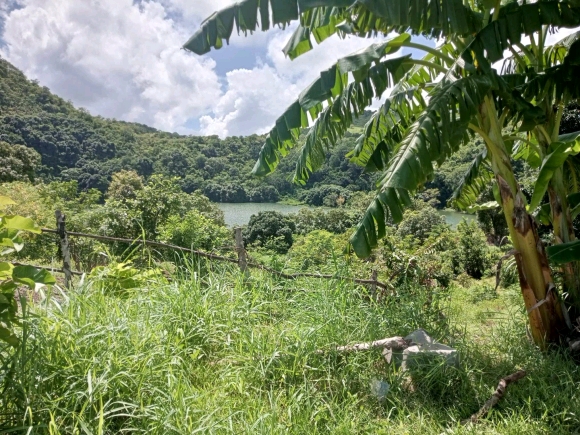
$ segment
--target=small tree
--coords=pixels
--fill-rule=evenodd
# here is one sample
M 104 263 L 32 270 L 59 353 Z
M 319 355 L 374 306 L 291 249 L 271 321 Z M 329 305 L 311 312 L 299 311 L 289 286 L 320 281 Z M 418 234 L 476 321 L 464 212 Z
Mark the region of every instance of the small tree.
M 275 251 L 284 254 L 288 251 L 293 244 L 293 235 L 296 231 L 296 225 L 290 217 L 274 211 L 265 211 L 252 216 L 244 233 L 244 239 L 247 244 L 255 244 Z
M 126 171 L 124 170 L 117 173 L 113 174 L 111 182 L 106 193 L 107 200 L 108 199 L 120 201 L 132 200 L 136 198 L 139 191 L 143 190 L 144 186 L 142 177 L 138 175 L 135 171 Z
M 41 161 L 41 156 L 34 149 L 21 145 L 11 145 L 5 142 L 0 141 L 0 183 L 4 182 L 21 181 L 34 181 L 36 171 L 40 165 Z

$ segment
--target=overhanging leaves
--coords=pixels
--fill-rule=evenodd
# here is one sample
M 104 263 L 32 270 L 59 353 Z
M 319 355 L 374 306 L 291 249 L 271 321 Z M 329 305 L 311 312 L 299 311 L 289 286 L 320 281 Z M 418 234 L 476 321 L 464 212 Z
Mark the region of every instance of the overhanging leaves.
M 357 80 L 349 84 L 339 96 L 324 109 L 307 135 L 305 144 L 302 149 L 297 163 L 294 181 L 303 184 L 308 180 L 309 175 L 321 166 L 325 158 L 325 152 L 333 146 L 344 134 L 355 118 L 363 113 L 366 108 L 370 106 L 375 98 L 380 98 L 387 89 L 397 82 L 412 65 L 402 63 L 408 58 L 397 58 L 382 62 L 370 68 L 365 74 L 365 78 Z
M 556 27 L 567 27 L 572 28 L 580 25 L 580 6 L 576 0 L 568 1 L 542 1 L 521 5 L 516 2 L 512 2 L 501 8 L 498 19 L 490 23 L 480 31 L 477 34 L 464 52 L 462 57 L 467 63 L 474 64 L 476 59 L 480 66 L 487 70 L 491 68 L 490 64 L 502 59 L 504 51 L 513 45 L 520 43 L 523 35 L 529 35 L 542 30 L 542 26 L 548 25 Z
M 348 85 L 349 74 L 355 82 L 362 83 L 354 100 L 347 95 L 341 100 L 341 104 L 348 104 L 355 103 L 359 108 L 374 97 L 381 95 L 392 81 L 402 77 L 411 65 L 405 63 L 409 56 L 402 57 L 380 62 L 381 58 L 388 54 L 395 53 L 410 36 L 405 34 L 388 41 L 374 44 L 364 50 L 341 59 L 329 69 L 321 73 L 320 77 L 310 85 L 276 122 L 275 126 L 271 131 L 260 153 L 259 158 L 252 173 L 261 176 L 269 174 L 276 168 L 281 158 L 285 156 L 296 143 L 302 128 L 308 127 L 309 123 L 308 117 L 315 119 L 324 110 L 323 102 L 331 103 L 345 91 Z M 309 163 L 304 160 L 304 168 L 308 168 Z M 339 112 L 340 106 L 336 105 L 334 109 Z M 304 173 L 300 170 L 297 174 Z
M 408 193 L 414 191 L 429 178 L 433 171 L 433 162 L 441 164 L 459 145 L 465 137 L 467 126 L 472 116 L 477 113 L 478 108 L 491 86 L 490 80 L 483 76 L 471 76 L 449 83 L 442 83 L 432 92 L 428 107 L 408 130 L 400 145 L 395 149 L 396 153 L 390 163 L 380 184 L 380 190 L 373 203 L 366 212 L 351 241 L 357 255 L 367 257 L 385 232 L 384 216 L 390 214 L 395 222 L 402 220 L 402 209 L 407 204 Z
M 385 35 L 394 32 L 402 33 L 409 32 L 438 38 L 443 36 L 475 34 L 481 29 L 482 15 L 463 4 L 463 0 L 270 0 L 244 0 L 215 13 L 203 22 L 200 28 L 185 44 L 184 48 L 200 55 L 209 52 L 212 48 L 221 49 L 224 40 L 228 42 L 235 28 L 239 32 L 247 33 L 256 31 L 259 25 L 264 30 L 268 30 L 271 25 L 284 25 L 299 18 L 301 26 L 295 32 L 284 51 L 293 58 L 309 50 L 312 35 L 319 43 L 338 31 L 342 36 L 348 33 L 365 36 L 381 33 Z
M 352 162 L 364 167 L 368 171 L 382 171 L 392 156 L 393 145 L 400 143 L 407 129 L 427 106 L 423 94 L 432 84 L 440 72 L 437 68 L 428 67 L 429 64 L 437 64 L 442 60 L 430 53 L 421 60 L 421 64 L 415 65 L 395 87 L 380 109 L 375 112 L 365 126 L 363 132 L 357 141 L 356 146 L 348 156 Z M 453 45 L 445 44 L 438 48 L 444 55 L 449 56 L 453 50 Z

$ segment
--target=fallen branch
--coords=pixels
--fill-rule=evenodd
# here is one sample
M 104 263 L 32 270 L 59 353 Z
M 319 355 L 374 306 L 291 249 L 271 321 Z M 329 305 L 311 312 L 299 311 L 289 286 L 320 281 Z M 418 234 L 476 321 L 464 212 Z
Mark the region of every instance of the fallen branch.
M 468 419 L 462 422 L 464 425 L 470 423 L 477 423 L 479 419 L 485 416 L 504 396 L 506 392 L 507 387 L 512 383 L 516 382 L 526 376 L 527 374 L 524 370 L 520 370 L 508 376 L 501 379 L 499 383 L 497 388 L 493 394 L 490 399 L 488 399 L 478 412 L 474 414 Z
M 340 346 L 330 350 L 341 352 L 347 352 L 364 351 L 372 349 L 382 349 L 403 350 L 409 347 L 409 342 L 401 337 L 393 337 L 371 342 L 361 343 L 345 346 Z M 329 351 L 321 349 L 316 352 L 319 353 L 325 353 Z

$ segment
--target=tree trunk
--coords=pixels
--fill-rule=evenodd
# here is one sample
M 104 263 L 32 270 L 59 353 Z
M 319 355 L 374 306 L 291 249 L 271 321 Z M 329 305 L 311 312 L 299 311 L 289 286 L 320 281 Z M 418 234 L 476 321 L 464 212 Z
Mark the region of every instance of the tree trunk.
M 503 139 L 502 130 L 492 94 L 485 99 L 480 109 L 480 127 L 483 132 L 499 191 L 497 200 L 501 204 L 516 254 L 515 254 L 522 294 L 530 322 L 530 330 L 535 343 L 544 350 L 549 343 L 561 341 L 562 334 L 567 333 L 567 328 L 558 294 L 552 279 L 551 272 L 543 244 L 538 235 L 535 220 L 526 210 L 526 200 L 515 177 L 512 165 Z
M 567 191 L 564 186 L 562 169 L 559 169 L 556 173 L 551 181 L 548 192 L 550 201 L 551 213 L 554 235 L 554 242 L 557 244 L 573 242 L 576 238 L 573 227 L 569 205 L 567 199 Z M 568 293 L 567 304 L 569 305 L 571 317 L 575 319 L 580 315 L 580 265 L 577 261 L 562 265 L 561 269 L 563 276 L 563 292 Z
M 521 289 L 530 322 L 530 327 L 535 343 L 542 348 L 546 348 L 548 343 L 560 341 L 562 334 L 568 332 L 560 301 L 552 277 L 545 250 L 542 242 L 538 237 L 535 220 L 526 211 L 523 195 L 519 189 L 514 195 L 509 185 L 499 174 L 497 180 L 499 187 L 502 205 L 516 252 L 516 259 Z

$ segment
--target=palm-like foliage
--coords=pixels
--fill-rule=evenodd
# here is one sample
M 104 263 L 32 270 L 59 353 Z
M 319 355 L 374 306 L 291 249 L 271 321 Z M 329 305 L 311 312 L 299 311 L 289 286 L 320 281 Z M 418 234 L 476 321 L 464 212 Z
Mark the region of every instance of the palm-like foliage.
M 563 187 L 568 159 L 578 152 L 575 142 L 559 140 L 559 118 L 565 102 L 580 96 L 580 45 L 575 34 L 550 47 L 544 43 L 551 29 L 580 26 L 580 0 L 552 0 L 529 2 L 490 0 L 245 0 L 212 15 L 184 47 L 199 54 L 222 46 L 234 30 L 253 33 L 260 26 L 264 30 L 296 20 L 300 22 L 284 51 L 292 58 L 301 55 L 334 34 L 363 37 L 398 32 L 399 36 L 342 59 L 319 77 L 277 121 L 262 150 L 254 171 L 258 175 L 268 175 L 297 142 L 300 130 L 311 126 L 296 169 L 295 181 L 302 183 L 322 164 L 326 153 L 345 133 L 353 119 L 378 98 L 391 91 L 380 110 L 373 115 L 348 157 L 368 170 L 382 171 L 377 194 L 350 241 L 359 256 L 368 256 L 384 234 L 386 217 L 399 221 L 411 195 L 432 177 L 435 165 L 440 165 L 472 135 L 479 135 L 485 141 L 486 151 L 476 159 L 454 197 L 455 204 L 461 207 L 472 206 L 480 191 L 491 181 L 496 183 L 496 196 L 504 211 L 515 248 L 521 284 L 535 339 L 539 343 L 556 338 L 566 314 L 561 312 L 543 249 L 510 163 L 512 157 L 524 158 L 541 169 L 530 209 L 538 208 L 545 193 L 549 192 L 552 220 L 557 234 L 565 225 L 568 208 L 569 191 Z M 421 60 L 405 56 L 392 59 L 387 58 L 402 47 L 421 49 L 427 54 Z M 437 50 L 413 42 L 411 34 L 446 40 Z M 506 57 L 499 74 L 493 65 Z

